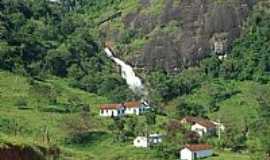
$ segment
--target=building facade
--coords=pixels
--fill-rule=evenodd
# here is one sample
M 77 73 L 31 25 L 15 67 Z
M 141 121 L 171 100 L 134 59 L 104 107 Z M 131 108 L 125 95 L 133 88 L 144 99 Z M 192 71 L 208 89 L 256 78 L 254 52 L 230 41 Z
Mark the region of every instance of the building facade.
M 180 152 L 180 160 L 195 160 L 197 159 L 209 157 L 213 155 L 213 150 L 211 146 L 207 144 L 187 144 Z
M 100 116 L 103 117 L 119 117 L 124 115 L 125 113 L 125 106 L 124 108 L 123 104 L 105 104 L 101 106 L 100 109 Z
M 121 104 L 104 104 L 100 106 L 100 116 L 105 117 L 117 117 L 125 115 L 139 115 L 145 112 L 150 107 L 144 103 L 139 101 L 132 101 Z
M 216 133 L 217 127 L 214 123 L 207 119 L 205 119 L 198 117 L 192 117 L 188 116 L 184 118 L 181 121 L 182 124 L 189 125 L 191 130 L 197 133 L 201 136 L 202 136 L 209 135 L 207 136 L 215 135 Z

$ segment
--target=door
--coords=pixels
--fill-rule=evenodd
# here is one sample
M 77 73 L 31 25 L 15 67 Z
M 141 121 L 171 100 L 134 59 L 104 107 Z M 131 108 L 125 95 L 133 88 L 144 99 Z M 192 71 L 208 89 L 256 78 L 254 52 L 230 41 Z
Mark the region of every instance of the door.
M 194 152 L 193 160 L 197 160 L 197 154 L 198 153 Z

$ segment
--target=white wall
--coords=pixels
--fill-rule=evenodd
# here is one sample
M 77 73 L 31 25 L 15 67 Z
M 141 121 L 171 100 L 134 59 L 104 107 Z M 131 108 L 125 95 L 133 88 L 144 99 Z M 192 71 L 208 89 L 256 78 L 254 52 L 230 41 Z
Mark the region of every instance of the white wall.
M 206 132 L 207 134 L 207 128 L 204 128 L 206 127 L 199 125 L 201 124 L 195 123 L 197 124 L 192 125 L 191 130 L 196 132 L 201 136 L 203 136 Z
M 118 116 L 122 116 L 124 114 L 124 110 L 122 109 L 110 109 L 106 110 L 103 110 L 103 114 L 101 109 L 100 112 L 100 116 L 105 117 L 111 117 L 112 115 L 116 117 Z
M 138 137 L 134 139 L 133 144 L 135 147 L 147 148 L 148 146 L 148 142 L 146 137 Z
M 181 150 L 180 153 L 180 160 L 192 160 L 192 153 L 189 149 L 185 148 Z
M 180 160 L 193 160 L 195 158 L 195 154 L 197 154 L 197 158 L 202 158 L 209 157 L 213 155 L 213 151 L 212 149 L 206 150 L 197 151 L 193 152 L 188 149 L 189 148 L 185 148 L 181 150 L 180 153 Z
M 140 113 L 139 112 L 139 108 L 126 108 L 125 111 L 126 116 L 127 115 L 134 114 L 139 115 Z
M 213 155 L 213 150 L 211 149 L 209 150 L 204 150 L 195 152 L 197 153 L 197 158 L 211 157 L 209 156 Z

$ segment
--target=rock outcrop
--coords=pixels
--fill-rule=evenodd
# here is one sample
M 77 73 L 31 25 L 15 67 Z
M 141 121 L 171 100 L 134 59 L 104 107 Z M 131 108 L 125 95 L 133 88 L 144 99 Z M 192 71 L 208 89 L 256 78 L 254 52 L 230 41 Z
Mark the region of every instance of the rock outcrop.
M 223 54 L 229 50 L 232 43 L 239 36 L 244 22 L 248 16 L 251 9 L 256 2 L 255 0 L 163 0 L 165 1 L 160 0 L 159 4 L 155 1 L 149 0 L 139 0 L 140 7 L 127 14 L 122 17 L 122 21 L 126 31 L 131 31 L 136 34 L 134 35 L 135 39 L 139 37 L 146 40 L 142 48 L 133 51 L 136 55 L 131 58 L 130 62 L 139 67 L 143 67 L 148 70 L 159 67 L 166 69 L 168 71 L 174 71 L 195 64 L 200 60 L 212 53 Z M 158 9 L 155 5 L 160 5 Z
M 60 151 L 58 148 L 53 147 L 48 149 L 43 147 L 38 146 L 34 147 L 30 146 L 24 146 L 9 144 L 4 144 L 0 149 L 0 160 L 39 160 L 56 159 L 59 157 Z

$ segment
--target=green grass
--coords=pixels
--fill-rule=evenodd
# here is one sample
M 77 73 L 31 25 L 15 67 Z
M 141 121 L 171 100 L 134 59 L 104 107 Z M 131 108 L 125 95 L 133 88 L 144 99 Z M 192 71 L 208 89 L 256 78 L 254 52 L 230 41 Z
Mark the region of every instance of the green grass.
M 64 140 L 68 137 L 67 132 L 63 126 L 64 121 L 68 118 L 78 116 L 79 113 L 68 113 L 46 112 L 42 112 L 38 110 L 38 106 L 44 107 L 50 105 L 46 98 L 32 93 L 30 81 L 27 78 L 3 71 L 0 71 L 0 142 L 1 145 L 7 143 L 22 145 L 33 145 L 47 146 L 48 144 L 42 142 L 42 136 L 45 128 L 47 127 L 50 134 L 51 144 L 55 144 L 60 147 L 64 158 L 78 159 L 82 160 L 87 159 L 101 159 L 112 160 L 116 159 L 135 160 L 140 159 L 151 160 L 156 159 L 155 154 L 156 150 L 146 150 L 134 148 L 132 145 L 132 140 L 126 143 L 115 142 L 113 136 L 107 127 L 112 121 L 111 119 L 98 117 L 98 105 L 102 103 L 107 103 L 108 101 L 105 97 L 101 97 L 94 94 L 91 94 L 78 89 L 74 88 L 68 86 L 68 80 L 64 79 L 52 78 L 44 82 L 35 82 L 42 86 L 50 86 L 57 91 L 57 102 L 62 105 L 57 107 L 67 104 L 70 97 L 79 97 L 84 104 L 89 104 L 91 110 L 92 122 L 95 126 L 87 143 L 79 145 L 71 144 L 67 144 Z M 11 122 L 14 123 L 23 128 L 16 136 L 14 130 L 8 130 L 7 127 L 2 125 L 10 125 Z M 27 109 L 19 109 L 16 102 L 18 98 L 23 98 L 27 103 Z M 159 116 L 157 126 L 162 126 L 167 120 L 165 117 Z M 144 117 L 139 118 L 140 123 L 145 123 Z M 156 131 L 160 131 L 160 128 L 156 127 Z M 9 123 L 4 123 L 8 120 Z
M 241 154 L 229 152 L 228 151 L 225 151 L 221 152 L 216 152 L 217 155 L 212 157 L 207 158 L 204 160 L 250 160 L 250 159 L 248 155 Z
M 27 78 L 3 71 L 0 71 L 0 130 L 6 119 L 16 123 L 20 126 L 23 126 L 23 130 L 17 136 L 13 132 L 2 130 L 0 132 L 0 145 L 9 142 L 15 144 L 26 145 L 36 145 L 47 146 L 47 144 L 43 144 L 42 139 L 43 130 L 47 127 L 51 138 L 51 144 L 55 144 L 59 146 L 63 154 L 63 158 L 78 159 L 82 160 L 87 159 L 126 160 L 136 160 L 140 159 L 149 160 L 159 160 L 156 149 L 140 149 L 132 147 L 132 139 L 125 143 L 115 142 L 112 133 L 107 129 L 108 124 L 112 123 L 112 119 L 106 118 L 98 117 L 98 104 L 110 102 L 105 97 L 101 97 L 69 86 L 69 80 L 65 79 L 52 78 L 44 82 L 35 82 L 42 86 L 48 86 L 57 91 L 57 103 L 61 104 L 60 106 L 56 105 L 56 107 L 60 107 L 65 106 L 70 98 L 74 97 L 78 97 L 84 104 L 88 104 L 91 108 L 92 123 L 96 126 L 91 133 L 89 139 L 85 144 L 68 144 L 64 142 L 68 132 L 63 127 L 63 122 L 68 118 L 78 116 L 79 113 L 70 113 L 42 112 L 38 110 L 38 107 L 50 106 L 49 102 L 46 98 L 32 93 L 31 88 L 31 82 Z M 225 89 L 235 88 L 241 92 L 219 103 L 220 107 L 220 111 L 208 115 L 213 119 L 219 118 L 221 115 L 224 122 L 232 123 L 236 126 L 241 127 L 243 120 L 252 120 L 256 115 L 256 109 L 258 105 L 255 99 L 255 88 L 260 85 L 253 82 L 216 81 L 207 84 L 204 84 L 190 95 L 183 97 L 188 101 L 206 106 L 212 97 L 208 95 L 215 87 L 224 86 Z M 206 159 L 209 160 L 240 160 L 248 159 L 247 155 L 242 155 L 229 152 L 219 152 L 219 156 Z M 157 124 L 152 128 L 156 132 L 164 132 L 163 128 L 170 117 L 157 116 Z M 167 112 L 171 113 L 175 113 L 175 108 L 176 100 L 175 100 L 166 105 Z M 27 105 L 26 109 L 20 109 L 17 105 L 18 98 L 26 101 Z M 141 123 L 145 123 L 145 119 L 142 115 L 138 120 Z
M 221 88 L 221 90 L 231 91 L 234 90 L 239 92 L 231 97 L 222 101 L 218 102 L 217 105 L 221 107 L 218 112 L 208 113 L 208 116 L 213 120 L 220 120 L 227 125 L 234 126 L 240 129 L 247 123 L 251 123 L 252 121 L 256 119 L 257 113 L 257 109 L 259 105 L 256 99 L 256 88 L 261 87 L 265 87 L 269 88 L 269 86 L 259 84 L 255 82 L 247 81 L 240 82 L 238 81 L 232 81 L 216 80 L 214 81 L 208 82 L 201 85 L 201 87 L 193 91 L 193 93 L 182 97 L 188 102 L 198 104 L 202 106 L 207 107 L 212 99 L 213 98 L 211 94 L 215 92 L 216 88 Z M 169 103 L 167 108 L 167 112 L 171 113 L 171 116 L 175 116 L 176 110 L 177 98 Z

